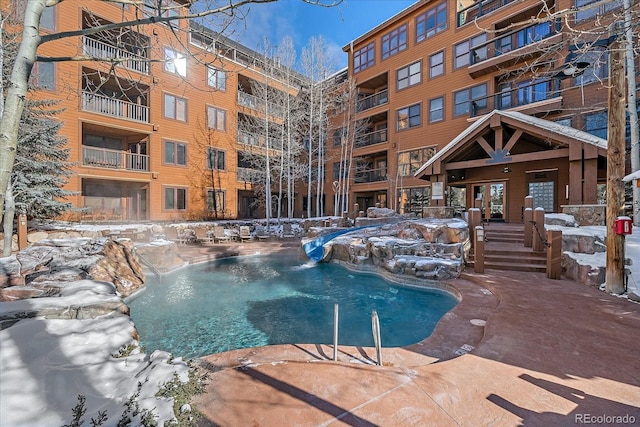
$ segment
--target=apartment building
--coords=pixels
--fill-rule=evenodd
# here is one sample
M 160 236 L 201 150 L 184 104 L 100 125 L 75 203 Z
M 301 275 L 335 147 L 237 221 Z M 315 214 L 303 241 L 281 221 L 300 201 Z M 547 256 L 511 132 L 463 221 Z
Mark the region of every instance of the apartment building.
M 521 222 L 525 196 L 533 195 L 534 203 L 549 212 L 560 212 L 563 206 L 574 205 L 581 206 L 601 203 L 606 180 L 608 45 L 606 23 L 621 19 L 621 1 L 595 2 L 591 0 L 493 0 L 469 1 L 421 0 L 351 42 L 342 49 L 349 55 L 349 66 L 342 77 L 355 82 L 358 100 L 354 116 L 367 127 L 354 144 L 349 199 L 362 209 L 379 204 L 403 212 L 426 213 L 430 207 L 449 207 L 454 216 L 473 206 L 480 206 L 485 220 Z M 340 175 L 339 149 L 343 143 L 340 131 L 345 119 L 343 111 L 334 118 L 334 137 L 328 148 L 334 163 L 327 165 L 327 180 L 337 180 Z M 576 13 L 554 13 L 584 6 Z M 328 211 L 332 211 L 332 198 L 328 197 Z
M 42 90 L 40 96 L 59 100 L 64 112 L 59 118 L 64 124 L 61 133 L 67 137 L 75 172 L 66 189 L 79 192 L 69 200 L 81 210 L 70 215 L 71 219 L 94 220 L 174 220 L 265 217 L 254 193 L 256 183 L 264 173 L 247 160 L 243 153 L 264 146 L 263 137 L 239 131 L 239 123 L 254 115 L 266 115 L 263 101 L 253 92 L 256 82 L 264 82 L 272 90 L 294 96 L 304 84 L 299 80 L 286 83 L 275 78 L 280 65 L 267 60 L 264 55 L 236 43 L 198 24 L 176 19 L 170 22 L 117 28 L 48 42 L 39 47 L 38 55 L 45 57 L 87 56 L 105 61 L 92 60 L 37 63 L 32 75 Z M 163 1 L 161 5 L 168 8 L 158 13 L 158 1 L 147 0 L 143 6 L 95 1 L 61 2 L 53 8 L 47 8 L 42 20 L 42 31 L 60 33 L 165 14 L 185 14 L 191 2 L 187 0 Z M 16 1 L 16 8 L 24 8 L 24 3 Z M 279 121 L 276 114 L 268 120 Z

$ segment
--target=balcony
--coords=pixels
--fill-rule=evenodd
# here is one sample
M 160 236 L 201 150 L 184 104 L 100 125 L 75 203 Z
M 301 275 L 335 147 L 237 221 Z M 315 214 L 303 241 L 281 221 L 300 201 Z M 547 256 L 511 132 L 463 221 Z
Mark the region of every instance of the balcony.
M 104 95 L 82 91 L 82 108 L 83 110 L 138 122 L 149 123 L 149 109 L 147 106 L 109 97 Z
M 385 181 L 387 180 L 387 169 L 385 166 L 384 168 L 372 169 L 360 170 L 355 172 L 354 177 L 354 183 L 367 183 Z
M 494 109 L 517 111 L 531 115 L 553 111 L 560 109 L 562 105 L 562 96 L 561 96 L 559 80 L 554 78 L 536 81 L 528 84 L 521 83 L 510 89 L 504 89 L 499 92 L 489 96 L 472 100 L 470 110 L 470 117 L 476 117 Z
M 458 28 L 468 23 L 472 22 L 476 19 L 492 12 L 514 1 L 515 0 L 482 0 L 472 4 L 457 12 L 456 18 L 457 26 Z
M 94 39 L 86 36 L 82 37 L 84 55 L 109 60 L 118 60 L 118 63 L 128 69 L 139 73 L 149 75 L 149 63 L 148 59 L 141 55 L 137 55 L 127 50 L 119 48 L 114 46 Z
M 263 135 L 256 134 L 240 130 L 238 130 L 237 135 L 237 142 L 240 144 L 258 147 L 262 148 L 266 148 L 265 139 Z M 274 138 L 269 138 L 269 150 L 282 150 L 282 141 L 278 139 Z
M 488 41 L 474 47 L 470 50 L 470 65 L 468 69 L 469 74 L 474 78 L 503 69 L 523 58 L 530 57 L 544 53 L 548 47 L 556 44 L 562 41 L 561 24 L 560 20 L 536 24 L 517 30 L 511 31 L 499 37 Z
M 254 183 L 258 183 L 264 181 L 265 175 L 264 171 L 256 170 L 255 169 L 238 167 L 237 170 L 237 181 L 242 182 Z
M 265 104 L 264 100 L 246 92 L 238 91 L 238 104 L 242 106 L 247 107 L 253 110 L 264 112 L 265 110 Z M 268 108 L 269 114 L 280 118 L 284 118 L 284 109 L 279 105 L 269 103 Z
M 145 155 L 132 153 L 125 151 L 107 149 L 88 146 L 83 146 L 82 164 L 85 166 L 97 167 L 111 169 L 120 169 L 132 171 L 141 171 L 145 172 L 149 171 L 149 156 Z
M 388 91 L 389 90 L 385 89 L 381 91 L 360 99 L 357 104 L 357 112 L 361 112 L 384 104 L 388 103 Z
M 388 138 L 387 136 L 388 134 L 387 129 L 382 129 L 375 131 L 362 135 L 362 138 L 356 140 L 355 145 L 356 148 L 359 148 L 381 143 L 387 142 Z

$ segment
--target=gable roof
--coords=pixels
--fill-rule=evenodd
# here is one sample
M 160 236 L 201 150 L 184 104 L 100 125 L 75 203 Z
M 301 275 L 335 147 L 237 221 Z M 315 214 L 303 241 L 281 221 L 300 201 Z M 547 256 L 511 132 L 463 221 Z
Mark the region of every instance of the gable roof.
M 589 133 L 567 126 L 562 125 L 554 122 L 514 111 L 509 111 L 493 110 L 491 113 L 487 114 L 476 121 L 469 126 L 432 157 L 414 173 L 414 177 L 420 177 L 427 168 L 440 159 L 453 152 L 466 142 L 468 137 L 476 131 L 485 127 L 489 126 L 493 117 L 498 116 L 523 125 L 535 127 L 564 139 L 568 138 L 577 142 L 589 144 L 601 149 L 607 150 L 607 141 Z

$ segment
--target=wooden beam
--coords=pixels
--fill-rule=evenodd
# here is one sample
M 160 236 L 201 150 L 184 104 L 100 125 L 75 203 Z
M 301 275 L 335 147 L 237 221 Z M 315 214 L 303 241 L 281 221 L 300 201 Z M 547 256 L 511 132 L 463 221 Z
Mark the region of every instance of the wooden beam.
M 486 153 L 491 155 L 495 150 L 494 150 L 482 136 L 478 136 L 476 139 L 476 141 L 486 152 Z
M 506 151 L 510 151 L 523 134 L 523 130 L 521 129 L 517 129 L 516 131 L 509 140 L 505 148 Z
M 511 161 L 505 163 L 513 166 L 516 163 L 539 160 L 545 160 L 559 158 L 568 157 L 569 151 L 568 147 L 561 149 L 542 151 L 510 156 Z M 484 167 L 492 164 L 488 162 L 492 159 L 476 159 L 478 160 L 474 160 L 446 163 L 445 166 L 445 170 L 462 169 L 469 168 Z

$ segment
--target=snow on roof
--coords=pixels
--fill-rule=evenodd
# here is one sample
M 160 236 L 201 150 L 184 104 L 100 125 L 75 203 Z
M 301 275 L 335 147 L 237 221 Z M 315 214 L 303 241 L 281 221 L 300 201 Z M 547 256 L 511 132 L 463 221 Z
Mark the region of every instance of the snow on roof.
M 451 150 L 455 148 L 457 144 L 478 128 L 481 127 L 495 115 L 499 115 L 513 119 L 561 135 L 565 135 L 577 140 L 605 149 L 607 148 L 607 141 L 594 135 L 588 133 L 571 127 L 562 125 L 558 123 L 528 115 L 521 112 L 493 110 L 492 112 L 484 116 L 469 126 L 428 161 L 418 169 L 414 176 L 418 176 L 424 170 L 437 160 L 445 155 Z
M 638 170 L 628 175 L 623 178 L 623 182 L 628 182 L 634 180 L 640 179 L 640 170 Z

